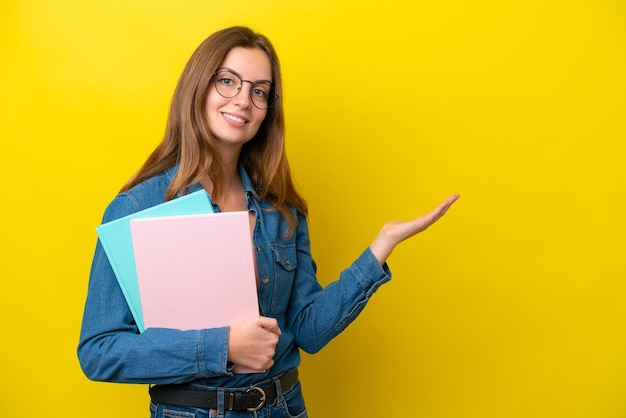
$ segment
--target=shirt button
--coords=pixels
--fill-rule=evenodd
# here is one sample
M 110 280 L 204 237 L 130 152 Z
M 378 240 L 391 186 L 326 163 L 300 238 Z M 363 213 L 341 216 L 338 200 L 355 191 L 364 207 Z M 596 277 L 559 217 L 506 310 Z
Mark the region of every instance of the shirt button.
M 257 248 L 257 252 L 262 252 L 263 251 L 262 247 L 258 246 Z
M 268 278 L 264 278 L 263 280 L 263 284 L 267 284 L 269 283 L 269 279 Z

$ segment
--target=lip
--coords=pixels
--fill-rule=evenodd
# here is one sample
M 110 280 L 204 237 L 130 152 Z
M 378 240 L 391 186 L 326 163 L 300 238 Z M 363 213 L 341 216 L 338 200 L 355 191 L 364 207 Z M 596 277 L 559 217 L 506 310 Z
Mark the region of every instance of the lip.
M 249 121 L 247 118 L 239 114 L 227 112 L 221 112 L 224 120 L 231 125 L 237 127 L 242 127 L 246 125 Z

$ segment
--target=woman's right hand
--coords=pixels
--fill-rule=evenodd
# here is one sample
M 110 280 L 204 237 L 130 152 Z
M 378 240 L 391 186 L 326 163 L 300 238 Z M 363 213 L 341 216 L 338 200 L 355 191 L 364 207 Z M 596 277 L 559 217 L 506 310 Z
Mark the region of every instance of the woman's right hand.
M 238 365 L 248 367 L 257 370 L 268 370 L 274 363 L 273 357 L 281 332 L 276 319 L 261 316 L 257 316 L 237 322 L 230 326 L 228 346 L 228 360 Z

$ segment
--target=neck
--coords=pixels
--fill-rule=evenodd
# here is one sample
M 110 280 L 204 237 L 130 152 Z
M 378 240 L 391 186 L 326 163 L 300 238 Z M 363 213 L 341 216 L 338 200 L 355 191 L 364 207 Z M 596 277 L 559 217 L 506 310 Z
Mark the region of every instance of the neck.
M 219 150 L 222 162 L 222 171 L 224 175 L 224 179 L 226 182 L 229 177 L 232 178 L 239 177 L 238 170 L 238 165 L 241 148 L 240 146 L 235 148 L 223 147 Z
M 245 205 L 242 180 L 238 170 L 238 165 L 239 153 L 221 153 L 222 161 L 221 169 L 222 171 L 222 178 L 219 186 L 220 192 L 218 196 L 214 195 L 215 185 L 213 179 L 206 174 L 200 182 L 215 201 L 221 207 L 222 211 L 239 210 L 245 210 Z

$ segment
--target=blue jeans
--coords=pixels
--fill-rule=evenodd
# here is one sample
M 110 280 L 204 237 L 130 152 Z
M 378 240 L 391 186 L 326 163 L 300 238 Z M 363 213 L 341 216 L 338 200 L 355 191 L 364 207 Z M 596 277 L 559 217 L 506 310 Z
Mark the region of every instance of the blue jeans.
M 278 384 L 278 394 L 277 399 L 272 402 L 265 405 L 257 411 L 232 411 L 224 410 L 222 401 L 222 407 L 217 409 L 206 409 L 175 406 L 163 404 L 150 403 L 151 418 L 307 418 L 308 416 L 305 406 L 300 383 L 299 380 L 293 387 L 286 392 L 282 393 Z

